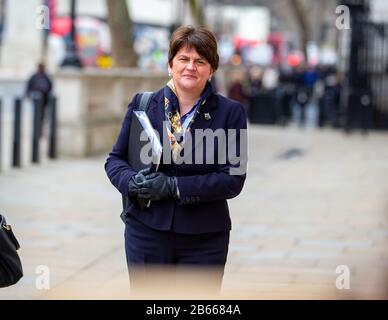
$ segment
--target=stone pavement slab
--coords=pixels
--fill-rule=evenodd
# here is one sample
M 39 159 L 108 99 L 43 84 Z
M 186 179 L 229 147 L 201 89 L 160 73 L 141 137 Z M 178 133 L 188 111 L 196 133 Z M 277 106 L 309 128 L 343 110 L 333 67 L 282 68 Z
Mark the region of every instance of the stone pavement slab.
M 347 136 L 340 132 L 328 130 L 306 131 L 293 128 L 250 126 L 248 177 L 242 195 L 229 201 L 233 224 L 230 247 L 221 296 L 210 295 L 205 292 L 193 293 L 177 291 L 167 293 L 167 287 L 157 288 L 142 298 L 186 298 L 190 297 L 250 299 L 309 299 L 388 298 L 388 134 L 382 132 L 372 133 L 365 137 L 358 134 Z M 13 169 L 0 173 L 0 211 L 6 215 L 21 244 L 20 255 L 23 261 L 25 276 L 14 286 L 0 290 L 0 299 L 137 299 L 129 291 L 130 286 L 126 268 L 123 238 L 124 226 L 119 218 L 121 198 L 106 177 L 103 166 L 106 155 L 87 159 L 62 159 L 20 169 Z M 344 264 L 350 270 L 350 289 L 339 290 L 336 286 L 338 275 L 336 268 Z M 39 289 L 40 277 L 39 268 L 42 264 L 50 269 L 50 289 Z

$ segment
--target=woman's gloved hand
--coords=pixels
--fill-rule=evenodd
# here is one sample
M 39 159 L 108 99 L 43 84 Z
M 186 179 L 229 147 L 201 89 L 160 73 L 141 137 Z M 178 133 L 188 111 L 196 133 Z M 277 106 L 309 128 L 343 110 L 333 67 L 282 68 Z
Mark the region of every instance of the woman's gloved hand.
M 139 190 L 142 184 L 142 183 L 146 181 L 146 175 L 149 174 L 150 170 L 150 168 L 146 168 L 141 170 L 136 174 L 132 176 L 130 180 L 128 185 L 129 189 L 128 193 L 130 197 L 134 197 L 138 195 Z
M 161 172 L 152 173 L 146 176 L 146 181 L 141 183 L 140 188 L 138 192 L 138 198 L 148 200 L 152 200 L 152 201 L 164 199 L 169 198 L 178 198 L 178 193 L 177 178 L 174 176 L 169 176 Z

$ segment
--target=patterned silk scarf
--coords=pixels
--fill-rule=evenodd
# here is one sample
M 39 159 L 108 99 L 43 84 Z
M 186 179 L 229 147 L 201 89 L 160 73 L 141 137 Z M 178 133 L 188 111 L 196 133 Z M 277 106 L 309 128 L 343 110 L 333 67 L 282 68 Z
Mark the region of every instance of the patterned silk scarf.
M 190 131 L 190 127 L 194 122 L 198 114 L 201 107 L 206 101 L 209 95 L 213 93 L 213 89 L 209 81 L 206 85 L 199 99 L 188 113 L 181 117 L 179 111 L 179 104 L 173 80 L 169 80 L 164 89 L 164 103 L 166 119 L 168 120 L 167 127 L 167 133 L 169 138 L 172 154 L 173 161 L 176 162 L 185 143 L 185 134 Z

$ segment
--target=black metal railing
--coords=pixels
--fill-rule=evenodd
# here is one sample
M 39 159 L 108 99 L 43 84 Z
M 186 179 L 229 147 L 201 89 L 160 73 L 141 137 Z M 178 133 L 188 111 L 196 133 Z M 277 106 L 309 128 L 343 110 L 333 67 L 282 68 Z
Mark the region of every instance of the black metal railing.
M 355 0 L 347 0 L 343 2 L 350 8 L 351 28 L 349 45 L 350 53 L 348 58 L 346 74 L 347 80 L 346 97 L 344 98 L 345 104 L 346 116 L 345 127 L 348 131 L 354 128 L 360 128 L 366 131 L 371 128 L 376 129 L 388 129 L 388 97 L 387 93 L 388 75 L 388 24 L 373 22 L 370 18 L 369 1 L 365 0 L 353 1 Z

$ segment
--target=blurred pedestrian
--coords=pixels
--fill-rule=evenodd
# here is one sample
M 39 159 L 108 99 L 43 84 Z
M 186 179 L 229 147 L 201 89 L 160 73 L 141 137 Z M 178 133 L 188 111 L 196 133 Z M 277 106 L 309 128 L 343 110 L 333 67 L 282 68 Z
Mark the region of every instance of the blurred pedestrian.
M 278 90 L 277 94 L 278 94 L 279 111 L 280 117 L 279 115 L 278 120 L 281 125 L 285 125 L 290 122 L 292 113 L 291 113 L 293 105 L 296 88 L 296 84 L 294 82 L 292 69 L 282 68 L 284 69 L 279 70 L 279 83 Z
M 232 77 L 232 81 L 228 91 L 228 98 L 232 99 L 239 102 L 244 105 L 246 105 L 247 101 L 247 97 L 244 86 L 244 75 L 243 71 L 238 71 L 240 72 L 234 72 L 231 77 Z
M 293 106 L 293 116 L 294 120 L 298 123 L 299 127 L 303 127 L 305 125 L 306 111 L 306 107 L 309 102 L 310 97 L 312 92 L 312 86 L 311 82 L 314 80 L 308 74 L 305 66 L 302 62 L 294 69 L 293 76 L 293 80 L 295 87 L 295 95 L 293 101 L 294 101 Z
M 45 70 L 45 66 L 43 63 L 39 63 L 37 67 L 37 71 L 30 77 L 27 83 L 26 92 L 26 96 L 32 99 L 39 99 L 40 103 L 40 133 L 41 135 L 44 123 L 45 115 L 49 101 L 52 91 L 52 82 Z
M 158 131 L 160 137 L 165 137 L 167 132 L 168 143 L 163 145 L 163 154 L 172 155 L 163 158 L 158 171 L 152 174 L 148 169 L 137 172 L 128 162 L 128 153 L 131 149 L 128 142 L 133 111 L 139 102 L 140 94 L 135 95 L 129 107 L 116 143 L 105 164 L 105 169 L 111 182 L 129 201 L 124 210 L 125 218 L 125 247 L 131 285 L 137 290 L 154 286 L 150 277 L 154 275 L 152 266 L 166 267 L 175 273 L 190 267 L 200 270 L 205 269 L 204 277 L 200 277 L 202 290 L 212 289 L 217 292 L 221 286 L 228 250 L 231 225 L 227 200 L 237 196 L 242 190 L 246 176 L 244 163 L 239 161 L 232 164 L 229 153 L 224 157 L 218 155 L 223 145 L 235 144 L 236 154 L 240 154 L 240 135 L 243 135 L 247 125 L 243 106 L 239 103 L 217 94 L 212 87 L 211 79 L 218 66 L 217 42 L 215 37 L 206 27 L 180 27 L 172 34 L 169 46 L 168 69 L 171 78 L 164 87 L 154 93 L 150 101 L 147 114 L 153 127 Z M 205 130 L 210 132 L 223 131 L 228 135 L 227 142 L 217 136 L 217 144 L 207 145 L 195 143 L 185 145 L 186 138 L 195 137 Z M 151 206 L 142 208 L 138 203 L 138 199 L 152 201 Z M 229 129 L 235 132 L 234 138 L 229 138 Z M 245 159 L 243 154 L 246 147 L 241 145 L 241 156 Z M 183 153 L 185 157 L 178 162 Z M 209 155 L 213 155 L 213 160 L 209 159 Z M 183 288 L 190 293 L 190 288 Z M 175 285 L 170 282 L 168 286 Z
M 279 83 L 279 69 L 274 66 L 269 66 L 264 69 L 264 70 L 262 78 L 262 85 L 265 90 L 270 92 L 274 90 L 278 87 Z
M 329 69 L 323 76 L 324 92 L 322 98 L 322 125 L 328 124 L 334 127 L 337 125 L 337 116 L 339 112 L 340 97 L 341 89 L 340 76 L 334 66 L 334 68 Z
M 249 95 L 252 97 L 260 93 L 263 89 L 262 83 L 263 69 L 258 66 L 254 66 L 250 68 L 248 76 L 249 88 Z

